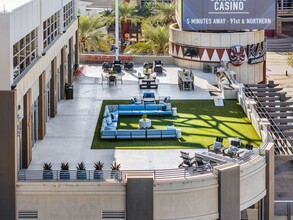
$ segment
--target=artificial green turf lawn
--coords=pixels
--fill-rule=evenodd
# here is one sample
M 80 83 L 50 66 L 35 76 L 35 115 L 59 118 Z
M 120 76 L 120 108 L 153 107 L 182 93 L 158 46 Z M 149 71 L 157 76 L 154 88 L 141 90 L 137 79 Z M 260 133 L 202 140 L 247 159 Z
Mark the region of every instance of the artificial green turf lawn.
M 243 145 L 250 143 L 254 146 L 258 146 L 261 144 L 261 140 L 243 111 L 237 100 L 224 100 L 225 107 L 215 107 L 213 100 L 172 100 L 172 107 L 177 107 L 178 117 L 168 116 L 148 116 L 152 121 L 152 128 L 159 129 L 165 128 L 169 125 L 173 125 L 182 130 L 182 138 L 178 139 L 152 139 L 130 140 L 102 140 L 100 137 L 100 133 L 102 118 L 104 111 L 104 106 L 108 104 L 122 104 L 129 103 L 129 101 L 121 100 L 105 100 L 102 105 L 92 145 L 92 149 L 164 149 L 187 148 L 205 148 L 210 144 L 214 142 L 217 136 L 224 138 L 224 146 L 228 148 L 228 137 L 239 137 Z M 138 129 L 138 121 L 142 116 L 119 116 L 119 120 L 118 129 Z

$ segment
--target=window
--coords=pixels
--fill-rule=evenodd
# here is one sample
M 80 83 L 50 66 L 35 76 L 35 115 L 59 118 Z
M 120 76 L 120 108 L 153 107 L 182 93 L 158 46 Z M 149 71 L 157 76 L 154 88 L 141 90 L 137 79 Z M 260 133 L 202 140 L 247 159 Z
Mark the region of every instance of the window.
M 65 29 L 73 20 L 74 18 L 74 13 L 75 9 L 74 11 L 75 4 L 74 6 L 74 1 L 72 1 L 70 2 L 66 5 L 63 8 L 64 24 L 63 24 Z
M 57 12 L 45 21 L 43 23 L 43 47 L 44 49 L 48 47 L 52 42 L 60 33 L 60 16 L 59 12 Z
M 20 75 L 32 62 L 36 57 L 37 43 L 37 37 L 38 39 L 37 33 L 37 29 L 35 29 L 24 37 L 20 41 L 13 45 L 13 61 L 14 75 L 14 79 Z

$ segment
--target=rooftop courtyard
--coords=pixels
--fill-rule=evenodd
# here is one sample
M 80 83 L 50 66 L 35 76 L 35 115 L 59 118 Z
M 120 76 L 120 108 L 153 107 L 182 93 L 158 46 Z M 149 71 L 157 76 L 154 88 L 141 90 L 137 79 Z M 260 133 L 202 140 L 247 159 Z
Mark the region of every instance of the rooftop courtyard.
M 116 85 L 110 86 L 102 82 L 101 74 L 102 70 L 101 65 L 86 66 L 82 75 L 74 82 L 74 100 L 61 100 L 58 106 L 58 113 L 56 117 L 49 120 L 47 124 L 47 133 L 45 139 L 37 142 L 33 149 L 33 159 L 29 169 L 41 170 L 44 162 L 51 162 L 54 169 L 60 169 L 60 162 L 69 162 L 71 169 L 75 169 L 77 163 L 83 161 L 88 169 L 93 169 L 93 163 L 100 160 L 105 163 L 105 169 L 110 169 L 110 165 L 114 160 L 121 163 L 121 169 L 156 169 L 177 168 L 182 161 L 180 157 L 180 148 L 188 148 L 183 151 L 191 153 L 206 151 L 206 145 L 212 143 L 217 135 L 224 137 L 224 146 L 227 146 L 228 141 L 226 137 L 239 137 L 244 144 L 249 143 L 255 146 L 261 142 L 255 133 L 240 107 L 235 101 L 224 100 L 225 107 L 214 107 L 213 100 L 218 91 L 214 75 L 197 70 L 192 70 L 195 77 L 195 90 L 187 91 L 179 90 L 177 83 L 177 71 L 181 68 L 174 66 L 164 66 L 164 72 L 159 78 L 159 89 L 140 89 L 138 83 L 138 73 L 142 73 L 142 67 L 137 67 L 131 72 L 124 71 L 123 84 L 118 81 Z M 159 141 L 146 141 L 137 141 L 137 143 L 130 141 L 111 141 L 111 144 L 97 141 L 96 147 L 101 150 L 91 149 L 93 140 L 100 140 L 93 137 L 100 133 L 95 131 L 99 116 L 104 100 L 116 100 L 127 103 L 131 96 L 142 96 L 144 92 L 155 92 L 155 96 L 171 96 L 171 103 L 178 108 L 178 118 L 172 119 L 162 118 L 165 127 L 170 121 L 176 127 L 181 127 L 183 135 L 181 139 Z M 132 126 L 131 121 L 136 119 L 124 117 L 119 125 L 123 127 Z M 151 145 L 153 149 L 144 149 Z M 165 150 L 155 149 L 159 146 Z M 160 126 L 156 121 L 155 127 Z M 136 148 L 134 149 L 119 149 L 124 148 Z

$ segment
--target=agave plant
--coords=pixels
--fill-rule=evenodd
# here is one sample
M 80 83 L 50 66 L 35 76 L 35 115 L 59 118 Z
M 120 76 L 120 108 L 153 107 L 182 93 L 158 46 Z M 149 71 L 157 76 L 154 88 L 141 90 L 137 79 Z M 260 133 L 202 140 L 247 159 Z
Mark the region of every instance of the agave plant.
M 43 170 L 52 170 L 52 164 L 50 163 L 44 163 L 43 168 Z
M 61 163 L 61 170 L 69 170 L 69 164 L 67 163 Z
M 103 170 L 104 165 L 105 164 L 100 161 L 99 161 L 95 163 L 94 162 L 94 166 L 95 170 Z
M 120 170 L 121 164 L 117 164 L 117 163 L 118 162 L 114 161 L 111 166 L 111 170 Z
M 78 166 L 75 168 L 78 170 L 86 170 L 85 164 L 82 162 L 78 163 Z

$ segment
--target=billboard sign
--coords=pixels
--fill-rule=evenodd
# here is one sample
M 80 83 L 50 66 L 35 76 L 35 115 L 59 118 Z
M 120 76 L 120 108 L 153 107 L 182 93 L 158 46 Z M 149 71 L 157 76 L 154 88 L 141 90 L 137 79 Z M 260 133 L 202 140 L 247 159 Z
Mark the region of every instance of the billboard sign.
M 275 29 L 275 21 L 276 5 L 275 0 L 183 0 L 183 5 L 182 12 L 183 10 L 182 25 L 182 30 L 234 30 L 257 29 Z

